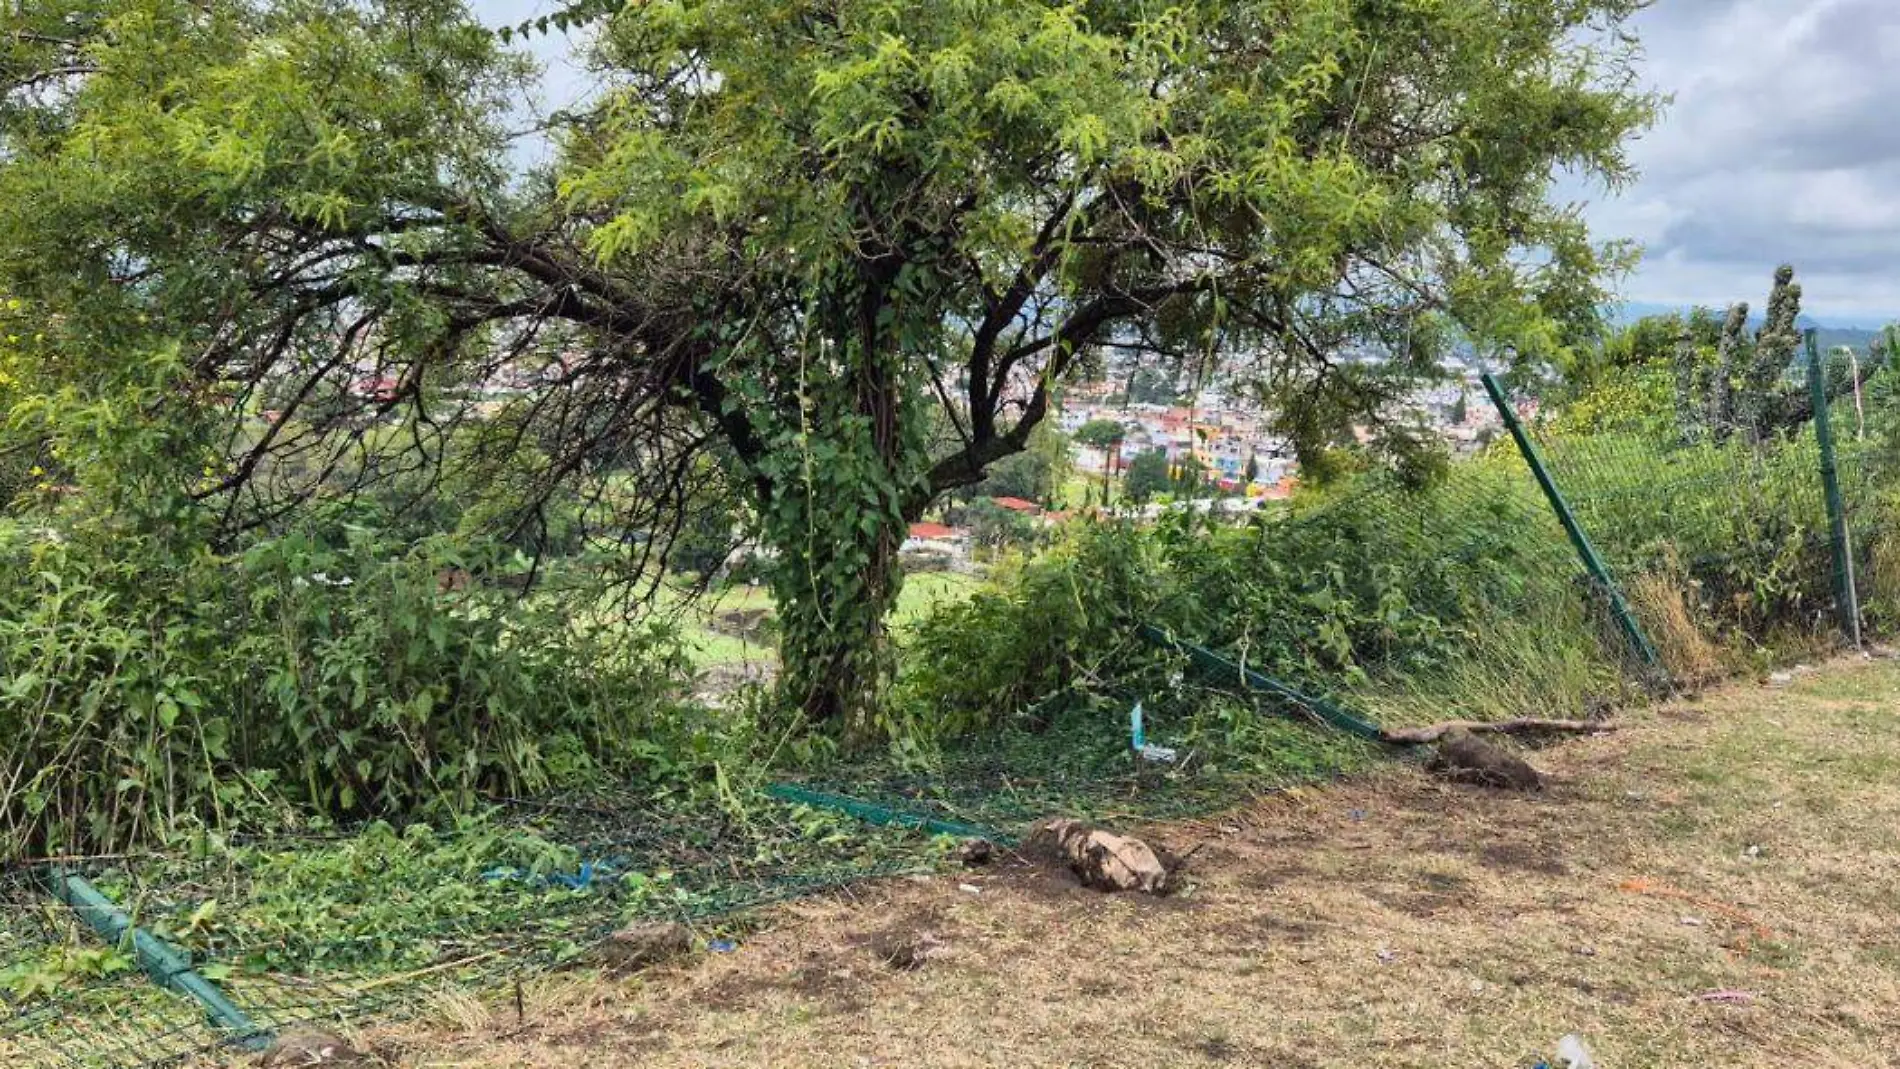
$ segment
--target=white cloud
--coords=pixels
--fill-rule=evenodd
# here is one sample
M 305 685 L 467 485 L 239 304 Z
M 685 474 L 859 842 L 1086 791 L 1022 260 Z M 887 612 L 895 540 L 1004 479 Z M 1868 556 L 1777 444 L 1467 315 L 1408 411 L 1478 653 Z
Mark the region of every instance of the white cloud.
M 1649 255 L 1622 291 L 1636 302 L 1723 304 L 1742 298 L 1758 302 L 1776 263 L 1793 262 L 1802 278 L 1807 310 L 1825 321 L 1875 321 L 1900 311 L 1900 115 L 1900 1 L 1884 0 L 1666 0 L 1639 16 L 1636 24 L 1649 52 L 1644 71 L 1653 87 L 1676 95 L 1660 124 L 1631 149 L 1641 178 L 1619 194 L 1588 190 L 1586 215 L 1601 237 L 1630 237 L 1646 245 Z
M 551 29 L 547 34 L 533 33 L 516 40 L 543 67 L 538 87 L 532 98 L 521 101 L 514 112 L 520 126 L 525 128 L 552 111 L 571 106 L 588 96 L 598 84 L 598 77 L 587 71 L 584 60 L 586 28 L 570 34 Z M 492 28 L 517 27 L 542 16 L 551 15 L 571 4 L 571 0 L 471 0 L 470 9 L 483 24 Z M 546 162 L 551 157 L 551 145 L 545 135 L 535 134 L 522 137 L 516 146 L 519 160 L 530 165 Z

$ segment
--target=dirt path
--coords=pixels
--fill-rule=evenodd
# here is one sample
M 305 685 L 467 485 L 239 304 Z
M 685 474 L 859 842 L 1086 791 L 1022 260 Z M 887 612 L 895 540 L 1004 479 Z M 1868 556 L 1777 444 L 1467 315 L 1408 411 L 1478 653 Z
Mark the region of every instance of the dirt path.
M 1532 757 L 1555 781 L 1545 796 L 1522 798 L 1438 785 L 1404 768 L 1341 788 L 1299 792 L 1225 818 L 1156 830 L 1177 849 L 1204 842 L 1191 892 L 1169 901 L 1105 898 L 1021 869 L 882 885 L 786 908 L 735 952 L 619 984 L 556 977 L 526 992 L 525 1025 L 513 1009 L 445 998 L 422 1023 L 368 1037 L 397 1064 L 416 1066 L 1267 1066 L 1532 1066 L 1571 1031 L 1586 1037 L 1601 1066 L 1900 1066 L 1900 666 L 1844 661 L 1780 689 L 1750 684 L 1631 717 L 1618 735 L 1567 743 Z

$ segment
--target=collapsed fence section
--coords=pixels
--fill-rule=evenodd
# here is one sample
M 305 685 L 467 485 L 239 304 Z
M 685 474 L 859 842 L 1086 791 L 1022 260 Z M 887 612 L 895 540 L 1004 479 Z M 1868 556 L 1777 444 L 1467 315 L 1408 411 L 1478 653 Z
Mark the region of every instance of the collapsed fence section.
M 1673 676 L 1691 686 L 1727 674 L 1769 650 L 1816 653 L 1859 641 L 1865 607 L 1893 602 L 1885 561 L 1893 552 L 1882 516 L 1878 446 L 1861 435 L 1839 442 L 1831 431 L 1856 404 L 1852 397 L 1824 400 L 1816 362 L 1800 369 L 1814 384 L 1820 418 L 1751 432 L 1740 428 L 1611 431 L 1584 435 L 1535 431 L 1539 447 L 1580 521 L 1626 589 L 1638 618 Z
M 828 768 L 804 785 L 893 813 L 1017 830 L 1053 812 L 1110 821 L 1200 814 L 1234 805 L 1251 793 L 1327 779 L 1390 755 L 1380 731 L 1460 718 L 1567 717 L 1620 705 L 1641 677 L 1639 652 L 1617 626 L 1603 585 L 1591 579 L 1528 469 L 1506 445 L 1452 467 L 1450 477 L 1413 480 L 1392 471 L 1361 476 L 1340 490 L 1270 507 L 1238 524 L 1212 522 L 1183 509 L 1145 527 L 1111 519 L 1078 525 L 1051 551 L 948 616 L 947 649 L 972 634 L 1012 634 L 1010 670 L 994 682 L 959 656 L 931 680 L 958 704 L 931 712 L 942 719 L 969 717 L 981 727 L 900 767 L 887 760 Z M 1145 731 L 1170 757 L 1144 760 L 1130 717 L 1139 707 Z
M 1006 633 L 1014 644 L 995 684 L 956 646 L 941 669 L 967 685 L 954 708 L 928 710 L 964 726 L 959 737 L 901 755 L 811 769 L 774 800 L 734 788 L 717 808 L 671 811 L 638 794 L 511 802 L 486 821 L 448 832 L 373 828 L 346 836 L 207 845 L 185 856 L 71 863 L 123 913 L 180 952 L 260 1032 L 407 1010 L 444 985 L 485 989 L 578 961 L 615 929 L 643 917 L 697 921 L 713 934 L 733 911 L 874 876 L 928 869 L 945 855 L 936 831 L 1008 841 L 1051 813 L 1125 822 L 1208 813 L 1273 788 L 1315 781 L 1366 766 L 1387 752 L 1340 724 L 1404 726 L 1452 718 L 1596 715 L 1653 681 L 1652 653 L 1674 679 L 1692 683 L 1733 669 L 1766 648 L 1819 649 L 1841 637 L 1844 610 L 1858 604 L 1877 625 L 1900 619 L 1900 549 L 1886 530 L 1888 449 L 1837 396 L 1816 409 L 1833 417 L 1835 493 L 1827 488 L 1824 437 L 1812 419 L 1761 435 L 1689 435 L 1652 429 L 1566 434 L 1503 401 L 1525 442 L 1502 438 L 1443 472 L 1374 472 L 1228 525 L 1179 513 L 1145 529 L 1111 520 L 1078 525 L 1060 545 L 943 625 Z M 48 894 L 43 872 L 17 870 L 0 879 L 0 1064 L 139 1067 L 230 1047 L 247 1039 L 141 972 L 133 949 L 102 940 Z M 1143 760 L 1130 736 L 1134 708 L 1168 760 Z M 1284 680 L 1284 689 L 1246 690 L 1231 676 Z M 1217 656 L 1222 673 L 1197 668 L 1195 649 Z
M 1511 715 L 1572 715 L 1577 709 L 1619 705 L 1634 682 L 1645 678 L 1646 650 L 1629 628 L 1619 626 L 1617 590 L 1592 573 L 1533 474 L 1504 440 L 1435 482 L 1413 487 L 1390 475 L 1375 476 L 1351 495 L 1292 513 L 1279 537 L 1297 541 L 1317 535 L 1354 546 L 1348 561 L 1371 585 L 1359 603 L 1374 625 L 1348 634 L 1352 645 L 1340 647 L 1340 669 L 1318 673 L 1313 686 L 1340 687 L 1397 725 L 1441 719 L 1452 712 L 1486 719 Z
M 715 937 L 740 911 L 870 878 L 928 870 L 941 853 L 928 836 L 896 828 L 879 829 L 801 806 L 762 801 L 745 813 L 656 814 L 649 798 L 606 794 L 582 799 L 515 804 L 457 830 L 371 828 L 331 837 L 290 836 L 235 844 L 206 843 L 186 855 L 84 860 L 6 870 L 0 881 L 0 1064 L 108 1069 L 169 1064 L 200 1054 L 235 1055 L 303 1025 L 331 1026 L 410 1011 L 444 989 L 496 990 L 563 966 L 611 963 L 594 952 L 615 932 L 639 921 L 681 922 Z M 53 893 L 62 877 L 83 880 L 104 906 L 137 926 L 106 938 Z M 169 981 L 185 968 L 200 979 L 223 1015 Z M 177 962 L 167 976 L 140 967 L 154 953 Z

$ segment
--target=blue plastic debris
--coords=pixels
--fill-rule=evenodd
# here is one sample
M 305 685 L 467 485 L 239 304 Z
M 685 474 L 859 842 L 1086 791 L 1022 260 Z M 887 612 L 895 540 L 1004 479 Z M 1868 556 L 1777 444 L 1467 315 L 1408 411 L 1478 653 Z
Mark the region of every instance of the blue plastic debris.
M 1142 704 L 1138 701 L 1130 711 L 1131 746 L 1135 753 L 1144 760 L 1160 763 L 1173 763 L 1179 755 L 1175 749 L 1152 745 L 1146 742 L 1144 723 L 1144 712 Z
M 726 939 L 715 939 L 710 941 L 707 946 L 708 951 L 712 953 L 731 953 L 736 951 L 737 945 L 734 941 Z
M 556 887 L 572 891 L 582 891 L 590 889 L 596 879 L 607 880 L 618 874 L 618 868 L 607 862 L 585 861 L 573 872 L 556 872 L 540 874 L 517 868 L 496 868 L 483 873 L 482 879 L 493 881 L 511 880 L 524 883 L 537 888 Z

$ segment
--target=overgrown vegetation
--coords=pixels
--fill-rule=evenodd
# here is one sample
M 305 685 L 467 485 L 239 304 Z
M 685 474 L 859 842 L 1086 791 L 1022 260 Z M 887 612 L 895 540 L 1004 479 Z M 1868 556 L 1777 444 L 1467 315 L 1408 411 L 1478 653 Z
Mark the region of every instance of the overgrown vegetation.
M 1152 528 L 1121 520 L 1079 525 L 1053 550 L 995 579 L 986 592 L 925 622 L 907 666 L 903 694 L 924 707 L 919 720 L 959 728 L 989 723 L 1073 690 L 1112 690 L 1150 698 L 1170 691 L 1183 666 L 1136 636 L 1143 623 L 1222 650 L 1254 670 L 1335 695 L 1416 694 L 1437 687 L 1478 715 L 1576 707 L 1593 688 L 1601 699 L 1616 694 L 1619 659 L 1603 642 L 1572 557 L 1515 456 L 1500 453 L 1458 468 L 1439 486 L 1413 491 L 1377 475 L 1233 526 L 1190 511 L 1171 512 Z
M 478 585 L 444 592 L 442 574 L 475 563 L 433 545 L 395 546 L 363 531 L 344 531 L 342 545 L 292 533 L 226 556 L 190 543 L 89 526 L 40 529 L 6 525 L 0 534 L 0 727 L 9 743 L 0 760 L 0 842 L 7 852 L 118 849 L 199 821 L 275 822 L 284 803 L 340 820 L 380 813 L 451 813 L 482 797 L 530 794 L 607 777 L 673 775 L 694 758 L 696 734 L 713 726 L 674 700 L 675 664 L 663 635 L 590 634 L 573 627 L 558 605 L 518 601 L 512 593 Z
M 1622 145 L 1654 103 L 1628 90 L 1627 0 L 1463 0 L 1401 5 L 1292 0 L 1174 4 L 673 2 L 594 8 L 605 94 L 562 121 L 550 173 L 518 179 L 499 125 L 524 64 L 450 0 L 65 3 L 21 14 L 0 52 L 0 686 L 0 860 L 185 845 L 245 884 L 242 902 L 203 895 L 154 922 L 181 944 L 250 967 L 431 968 L 430 925 L 485 917 L 484 939 L 570 900 L 549 875 L 611 859 L 614 908 L 714 909 L 719 880 L 786 879 L 830 848 L 862 867 L 934 855 L 940 845 L 852 832 L 808 809 L 761 819 L 760 787 L 779 774 L 842 777 L 1010 826 L 1048 809 L 1204 807 L 1252 787 L 1360 767 L 1372 744 L 1307 729 L 1299 707 L 1205 678 L 1141 633 L 1150 627 L 1387 722 L 1603 711 L 1653 679 L 1507 436 L 1456 461 L 1404 409 L 1455 345 L 1506 364 L 1540 446 L 1675 678 L 1691 682 L 1827 642 L 1839 609 L 1797 331 L 1800 291 L 1784 268 L 1758 332 L 1742 306 L 1596 336 L 1602 277 L 1625 260 L 1544 196 L 1556 168 L 1622 176 Z M 1141 453 L 1122 483 L 1135 514 L 1092 512 L 1052 531 L 987 498 L 1056 502 L 1072 470 L 1067 441 L 1047 424 L 1066 382 L 1104 367 L 1129 367 L 1124 400 L 1174 402 L 1218 372 L 1299 455 L 1299 495 L 1238 520 L 1195 508 L 1207 474 L 1193 455 Z M 1839 411 L 1860 590 L 1875 623 L 1900 622 L 1900 346 L 1820 358 L 1824 399 Z M 780 684 L 702 699 L 673 616 L 695 592 L 748 582 L 729 631 L 776 646 Z M 907 620 L 899 546 L 924 510 L 948 504 L 971 526 L 991 572 L 974 593 Z M 500 822 L 488 806 L 558 795 L 622 833 Z M 17 993 L 125 971 L 124 958 L 60 952 L 43 968 L 0 976 Z M 1138 702 L 1182 759 L 1156 768 L 1131 756 L 1126 724 Z M 199 881 L 163 858 L 117 870 L 125 884 Z M 1096 419 L 1076 439 L 1113 455 L 1134 429 Z M 362 831 L 279 848 L 227 835 Z
M 1393 720 L 1536 714 L 1571 716 L 1620 703 L 1650 671 L 1617 628 L 1508 437 L 1472 459 L 1410 473 L 1376 470 L 1304 492 L 1289 506 L 1232 526 L 1183 510 L 1152 526 L 1109 520 L 1076 528 L 1052 551 L 999 576 L 971 601 L 926 623 L 903 682 L 917 722 L 964 730 L 1010 723 L 1066 695 L 1116 693 L 1127 701 L 1169 693 L 1183 665 L 1133 637 L 1141 623 L 1223 650 L 1255 670 L 1361 704 Z M 1638 323 L 1545 392 L 1550 406 L 1534 434 L 1575 512 L 1633 601 L 1639 623 L 1677 682 L 1692 686 L 1730 669 L 1807 653 L 1833 639 L 1840 612 L 1807 385 L 1793 326 L 1800 293 L 1786 268 L 1777 274 L 1773 313 L 1758 339 L 1743 339 L 1736 316 L 1725 330 L 1677 335 L 1683 319 Z M 1838 353 L 1824 367 L 1826 395 L 1854 430 L 1837 441 L 1862 612 L 1884 621 L 1900 595 L 1890 568 L 1900 402 L 1882 352 L 1859 361 Z M 1674 389 L 1684 361 L 1698 367 L 1687 402 Z

